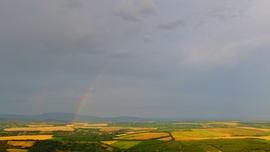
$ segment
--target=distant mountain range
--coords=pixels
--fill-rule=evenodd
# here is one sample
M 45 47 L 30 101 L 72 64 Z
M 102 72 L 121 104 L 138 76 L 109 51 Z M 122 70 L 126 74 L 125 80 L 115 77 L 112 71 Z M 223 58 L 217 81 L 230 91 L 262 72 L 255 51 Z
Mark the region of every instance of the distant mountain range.
M 74 113 L 56 112 L 52 112 L 54 113 L 44 113 L 37 115 L 29 115 L 9 114 L 0 114 L 0 121 L 58 121 L 69 122 L 73 122 L 75 117 L 76 117 L 76 121 L 94 121 L 105 122 L 103 121 L 117 122 L 144 121 L 185 121 L 187 120 L 161 118 L 147 118 L 131 117 L 127 116 L 113 117 L 98 117 L 94 116 L 82 115 L 81 114 L 77 115 Z

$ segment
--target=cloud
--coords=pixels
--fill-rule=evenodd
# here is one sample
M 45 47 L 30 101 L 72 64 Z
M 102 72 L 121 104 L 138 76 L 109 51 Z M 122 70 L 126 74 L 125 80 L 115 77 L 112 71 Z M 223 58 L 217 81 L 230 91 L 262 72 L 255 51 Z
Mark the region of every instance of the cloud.
M 145 15 L 152 14 L 150 15 L 156 14 L 156 6 L 153 0 L 142 0 L 139 2 L 137 2 L 133 0 L 119 0 L 115 5 L 113 11 L 114 15 L 118 16 L 126 20 L 137 21 L 135 22 L 140 21 L 142 20 L 142 16 Z
M 162 29 L 167 30 L 176 28 L 180 26 L 180 25 L 184 25 L 185 22 L 183 18 L 179 17 L 178 17 L 174 19 L 165 23 L 159 25 L 159 28 Z
M 113 12 L 115 15 L 127 20 L 135 21 L 139 21 L 140 19 L 138 15 L 138 11 L 132 0 L 120 0 L 115 6 L 113 10 Z
M 209 12 L 209 16 L 218 18 L 223 20 L 227 19 L 231 19 L 237 17 L 238 17 L 243 13 L 240 11 L 243 11 L 232 6 L 221 6 L 223 7 L 218 7 L 214 8 Z
M 243 58 L 249 55 L 250 54 L 256 54 L 262 52 L 264 52 L 264 48 L 266 48 L 270 46 L 268 43 L 269 35 L 259 35 L 261 36 L 257 36 L 249 38 L 238 39 L 230 40 L 226 40 L 226 45 L 219 44 L 218 42 L 213 43 L 205 41 L 201 41 L 196 43 L 193 43 L 185 52 L 186 57 L 184 62 L 188 65 L 201 69 L 209 69 L 219 67 L 228 67 L 230 68 L 235 66 L 242 62 Z M 214 41 L 220 41 L 218 40 L 211 40 Z
M 141 0 L 139 6 L 139 12 L 145 14 L 150 14 L 155 15 L 157 12 L 157 7 L 153 0 Z
M 72 10 L 79 9 L 83 8 L 83 2 L 79 0 L 68 0 L 65 5 L 65 7 L 66 7 Z

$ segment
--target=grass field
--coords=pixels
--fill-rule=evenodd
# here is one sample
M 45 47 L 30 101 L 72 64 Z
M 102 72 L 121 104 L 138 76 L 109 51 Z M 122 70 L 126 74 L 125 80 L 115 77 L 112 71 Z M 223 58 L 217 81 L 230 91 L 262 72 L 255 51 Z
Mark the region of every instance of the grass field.
M 269 144 L 265 143 L 260 140 L 252 139 L 218 139 L 214 140 L 200 140 L 178 141 L 158 142 L 154 140 L 144 141 L 130 148 L 130 152 L 147 151 L 163 151 L 165 152 L 170 151 L 175 152 L 173 151 L 186 152 L 265 152 L 270 150 L 270 148 Z
M 121 149 L 128 149 L 140 143 L 142 141 L 118 141 L 114 143 L 111 145 Z
M 167 133 L 160 133 L 154 132 L 156 133 L 152 133 L 148 132 L 150 133 L 144 133 L 134 134 L 133 137 L 127 138 L 124 139 L 127 140 L 146 140 L 160 138 L 165 137 L 169 137 L 169 134 Z

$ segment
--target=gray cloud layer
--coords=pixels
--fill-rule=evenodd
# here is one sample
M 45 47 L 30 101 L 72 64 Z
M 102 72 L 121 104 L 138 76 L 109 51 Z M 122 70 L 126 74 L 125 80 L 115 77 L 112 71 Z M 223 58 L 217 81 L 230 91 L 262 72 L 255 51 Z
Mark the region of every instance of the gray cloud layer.
M 137 1 L 133 0 L 91 1 L 84 0 L 54 1 L 36 1 L 32 0 L 22 1 L 16 1 L 2 0 L 0 5 L 0 91 L 1 113 L 15 113 L 34 114 L 42 112 L 58 111 L 75 112 L 80 101 L 90 85 L 97 80 L 94 88 L 85 103 L 81 113 L 99 116 L 114 116 L 125 115 L 145 117 L 213 118 L 268 118 L 269 95 L 268 91 L 270 85 L 269 56 L 270 22 L 267 18 L 270 14 L 268 0 L 254 1 L 235 1 L 231 0 L 225 1 L 208 0 L 204 1 L 146 0 Z M 98 77 L 102 71 L 104 71 L 102 75 Z

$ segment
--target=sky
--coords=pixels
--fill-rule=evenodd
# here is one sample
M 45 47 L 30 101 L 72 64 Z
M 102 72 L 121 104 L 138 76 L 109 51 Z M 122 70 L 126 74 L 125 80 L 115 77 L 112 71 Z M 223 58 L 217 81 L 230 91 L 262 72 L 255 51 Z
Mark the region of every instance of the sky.
M 108 0 L 104 1 L 92 0 L 48 0 L 44 1 L 28 0 L 0 0 L 0 113 L 15 114 L 38 114 L 46 112 L 69 112 L 101 117 L 130 116 L 153 118 L 227 119 L 270 119 L 270 29 L 270 0 L 133 0 Z

